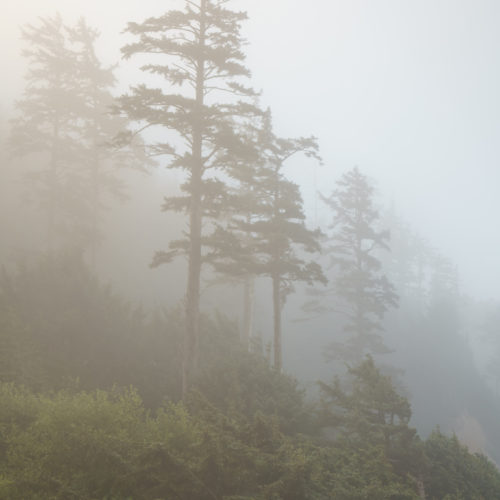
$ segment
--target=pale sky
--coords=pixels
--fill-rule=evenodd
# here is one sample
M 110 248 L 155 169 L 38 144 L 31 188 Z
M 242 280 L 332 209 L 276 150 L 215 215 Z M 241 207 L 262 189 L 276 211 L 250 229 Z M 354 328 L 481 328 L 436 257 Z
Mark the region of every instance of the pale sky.
M 356 165 L 377 181 L 380 194 L 427 239 L 459 266 L 463 290 L 477 298 L 500 297 L 500 226 L 497 220 L 500 208 L 500 2 L 493 0 L 309 0 L 234 0 L 233 7 L 248 11 L 250 20 L 246 25 L 248 64 L 253 73 L 253 86 L 263 90 L 263 102 L 272 108 L 277 132 L 283 136 L 317 135 L 325 165 L 316 169 L 308 162 L 295 161 L 290 167 L 290 175 L 301 184 L 308 208 L 312 213 L 315 186 L 328 193 L 341 172 Z M 20 56 L 19 24 L 37 22 L 37 16 L 47 16 L 59 11 L 68 23 L 82 15 L 102 32 L 100 54 L 107 63 L 117 62 L 124 39 L 120 34 L 127 21 L 138 21 L 179 5 L 180 1 L 52 0 L 18 0 L 5 2 L 0 21 L 0 55 L 3 71 L 0 87 L 0 113 L 6 114 L 22 90 L 24 62 Z M 134 61 L 124 61 L 119 74 L 123 79 L 132 72 Z

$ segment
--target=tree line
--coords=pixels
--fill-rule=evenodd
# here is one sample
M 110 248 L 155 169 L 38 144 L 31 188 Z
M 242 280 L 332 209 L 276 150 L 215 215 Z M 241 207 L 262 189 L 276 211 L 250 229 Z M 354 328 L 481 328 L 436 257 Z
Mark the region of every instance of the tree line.
M 18 113 L 11 125 L 10 151 L 13 157 L 28 157 L 32 166 L 28 175 L 33 188 L 30 192 L 46 218 L 46 248 L 49 253 L 71 244 L 94 261 L 101 233 L 99 216 L 109 196 L 125 196 L 120 181 L 120 168 L 144 168 L 156 158 L 167 159 L 167 168 L 179 169 L 185 174 L 179 195 L 165 198 L 162 210 L 185 213 L 188 228 L 182 239 L 171 241 L 168 249 L 155 252 L 151 265 L 158 266 L 184 255 L 188 264 L 185 300 L 185 328 L 182 376 L 183 394 L 187 394 L 199 362 L 201 268 L 208 266 L 219 275 L 241 281 L 248 293 L 244 307 L 247 327 L 244 335 L 249 344 L 252 302 L 251 293 L 255 277 L 268 277 L 272 285 L 274 368 L 282 371 L 282 309 L 296 282 L 327 284 L 326 272 L 317 262 L 320 251 L 329 252 L 332 266 L 342 270 L 326 294 L 334 292 L 344 300 L 348 319 L 344 328 L 351 346 L 338 347 L 337 356 L 360 361 L 364 354 L 383 351 L 376 330 L 387 307 L 395 304 L 395 295 L 380 269 L 380 263 L 372 250 L 386 246 L 386 234 L 375 229 L 378 216 L 372 205 L 372 188 L 367 178 L 356 168 L 339 180 L 339 188 L 324 200 L 332 210 L 331 244 L 325 246 L 322 231 L 307 228 L 300 188 L 284 175 L 289 158 L 299 155 L 309 162 L 321 162 L 315 137 L 279 138 L 273 131 L 271 111 L 260 109 L 257 93 L 244 83 L 251 74 L 244 64 L 240 26 L 247 15 L 227 9 L 226 2 L 204 0 L 197 3 L 187 2 L 184 9 L 138 23 L 129 23 L 126 31 L 136 39 L 122 49 L 125 60 L 139 55 L 148 62 L 140 67 L 145 74 L 159 76 L 165 84 L 154 88 L 147 79 L 120 97 L 113 98 L 114 68 L 102 66 L 94 50 L 99 34 L 82 19 L 73 27 L 66 26 L 60 17 L 42 19 L 38 26 L 28 25 L 23 30 L 29 67 L 24 95 L 17 105 Z
M 356 167 L 341 176 L 333 190 L 320 194 L 332 221 L 324 231 L 307 226 L 300 188 L 285 175 L 290 158 L 299 158 L 305 169 L 322 162 L 316 137 L 282 138 L 274 133 L 271 109 L 262 109 L 258 94 L 250 86 L 240 30 L 246 14 L 230 10 L 225 1 L 200 0 L 139 23 L 129 23 L 127 31 L 134 40 L 122 49 L 124 59 L 140 59 L 145 81 L 116 98 L 114 68 L 102 65 L 96 54 L 97 32 L 83 20 L 69 27 L 57 16 L 23 28 L 28 63 L 27 85 L 10 128 L 9 153 L 29 165 L 30 196 L 44 217 L 46 255 L 38 264 L 3 273 L 0 286 L 2 412 L 1 425 L 0 491 L 9 498 L 160 498 L 424 498 L 497 498 L 499 493 L 498 472 L 486 458 L 472 455 L 455 440 L 436 431 L 423 442 L 409 426 L 410 406 L 370 357 L 390 352 L 382 334 L 387 314 L 396 307 L 403 288 L 390 283 L 406 280 L 400 267 L 417 272 L 411 285 L 427 286 L 429 278 L 419 266 L 388 264 L 389 235 L 374 204 L 374 184 Z M 143 170 L 156 163 L 183 173 L 178 195 L 166 197 L 161 209 L 184 214 L 187 231 L 152 256 L 152 268 L 184 257 L 188 268 L 183 307 L 149 316 L 118 298 L 91 273 L 102 237 L 102 213 L 111 200 L 126 197 L 121 169 Z M 310 316 L 334 313 L 341 335 L 328 346 L 328 357 L 350 363 L 348 386 L 341 379 L 321 384 L 322 402 L 310 409 L 292 378 L 283 374 L 282 310 L 298 283 L 310 286 L 305 313 Z M 226 319 L 205 317 L 200 309 L 200 286 L 208 270 L 245 288 L 243 343 Z M 253 287 L 257 277 L 269 280 L 273 319 L 273 355 L 271 364 L 252 344 Z M 453 272 L 443 262 L 431 287 L 436 296 L 453 284 Z M 99 466 L 90 471 L 84 458 L 75 457 L 75 449 L 81 457 L 99 456 Z M 136 387 L 139 394 L 112 389 L 113 385 Z
M 182 399 L 180 370 L 184 315 L 182 309 L 148 317 L 127 304 L 100 283 L 82 261 L 71 255 L 65 259 L 53 258 L 33 268 L 3 278 L 0 288 L 0 355 L 0 496 L 11 499 L 48 498 L 214 499 L 419 499 L 500 499 L 500 472 L 486 457 L 469 452 L 455 437 L 448 437 L 437 428 L 424 441 L 409 424 L 412 412 L 408 400 L 395 389 L 390 377 L 382 374 L 370 357 L 349 370 L 347 376 L 321 383 L 321 398 L 312 405 L 293 378 L 275 370 L 261 353 L 250 352 L 240 340 L 236 325 L 223 316 L 202 318 L 200 366 L 194 389 Z

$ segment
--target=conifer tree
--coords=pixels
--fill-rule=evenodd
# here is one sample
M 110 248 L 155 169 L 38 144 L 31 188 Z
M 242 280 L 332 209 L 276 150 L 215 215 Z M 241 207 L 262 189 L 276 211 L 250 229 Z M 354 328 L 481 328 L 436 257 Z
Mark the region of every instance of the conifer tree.
M 262 128 L 255 133 L 259 151 L 258 160 L 255 164 L 239 165 L 233 176 L 238 180 L 231 199 L 234 214 L 226 231 L 220 228 L 217 237 L 219 248 L 217 269 L 230 275 L 242 275 L 248 279 L 257 276 L 270 277 L 272 286 L 274 367 L 280 372 L 282 368 L 282 339 L 281 312 L 288 295 L 294 291 L 294 283 L 302 281 L 311 285 L 315 282 L 327 283 L 321 268 L 316 262 L 304 258 L 303 253 L 315 253 L 320 251 L 320 230 L 312 231 L 306 227 L 302 199 L 298 185 L 288 180 L 283 172 L 287 159 L 301 153 L 307 158 L 319 160 L 318 147 L 315 138 L 284 139 L 276 137 L 272 130 L 271 118 L 269 110 L 264 116 Z
M 39 203 L 47 218 L 47 248 L 51 251 L 68 242 L 82 250 L 90 248 L 93 255 L 99 238 L 99 219 L 104 193 L 123 198 L 123 190 L 115 167 L 139 167 L 143 162 L 139 141 L 135 140 L 134 147 L 117 151 L 111 145 L 113 138 L 127 129 L 127 119 L 110 114 L 113 101 L 112 89 L 115 83 L 112 67 L 103 67 L 96 55 L 94 47 L 99 34 L 81 19 L 75 27 L 65 26 L 60 15 L 50 18 L 41 18 L 39 25 L 27 25 L 22 32 L 28 47 L 23 53 L 29 62 L 24 95 L 17 105 L 19 115 L 13 120 L 10 142 L 11 154 L 15 157 L 28 157 L 33 196 Z
M 164 130 L 160 139 L 150 145 L 150 154 L 169 157 L 168 167 L 182 169 L 186 175 L 181 196 L 166 199 L 162 209 L 184 212 L 189 216 L 189 228 L 185 239 L 171 242 L 169 251 L 158 252 L 153 260 L 153 266 L 168 262 L 181 253 L 188 256 L 188 274 L 186 296 L 186 330 L 183 353 L 183 394 L 190 388 L 198 364 L 200 289 L 200 274 L 205 257 L 203 248 L 209 234 L 204 233 L 203 228 L 211 225 L 203 223 L 218 217 L 226 194 L 223 173 L 236 156 L 248 153 L 243 134 L 239 133 L 236 124 L 255 113 L 255 107 L 245 99 L 254 96 L 254 92 L 242 83 L 241 78 L 250 76 L 248 69 L 243 65 L 244 55 L 241 49 L 240 23 L 246 18 L 246 14 L 226 9 L 224 0 L 185 1 L 184 10 L 172 10 L 159 17 L 151 18 L 141 23 L 129 23 L 127 31 L 138 40 L 124 47 L 123 52 L 126 58 L 139 54 L 147 54 L 150 60 L 142 68 L 145 72 L 162 77 L 167 85 L 163 88 L 152 88 L 144 84 L 135 87 L 130 94 L 121 98 L 121 109 L 132 119 L 142 123 L 144 128 L 157 127 Z
M 76 189 L 78 185 L 73 176 L 76 150 L 78 152 L 78 141 L 74 134 L 78 109 L 78 104 L 74 97 L 74 92 L 77 87 L 76 76 L 76 62 L 68 41 L 67 30 L 59 14 L 52 18 L 40 19 L 40 26 L 28 25 L 22 30 L 22 36 L 28 47 L 22 52 L 29 62 L 29 69 L 26 75 L 26 87 L 22 99 L 17 103 L 18 115 L 13 121 L 10 144 L 11 154 L 16 157 L 31 155 L 38 155 L 29 176 L 41 208 L 47 218 L 47 248 L 51 250 L 55 247 L 56 234 L 68 229 L 68 225 L 79 210 L 71 201 L 69 183 Z
M 388 251 L 389 232 L 377 228 L 379 216 L 373 202 L 373 188 L 367 178 L 356 167 L 342 176 L 337 183 L 337 189 L 328 197 L 321 197 L 331 210 L 331 219 L 329 243 L 324 252 L 330 257 L 333 274 L 331 279 L 333 286 L 326 294 L 332 302 L 325 309 L 340 311 L 345 318 L 343 329 L 348 336 L 345 342 L 332 342 L 333 357 L 356 362 L 360 362 L 366 354 L 379 354 L 389 352 L 380 335 L 382 328 L 381 320 L 388 308 L 396 305 L 397 297 L 393 287 L 384 274 L 376 251 Z
M 352 449 L 360 448 L 366 449 L 373 445 L 383 450 L 385 457 L 397 473 L 404 477 L 411 474 L 421 479 L 423 459 L 415 429 L 409 427 L 411 408 L 408 400 L 397 392 L 391 378 L 382 374 L 376 366 L 370 355 L 363 362 L 348 370 L 350 390 L 346 390 L 341 381 L 336 377 L 331 385 L 321 382 L 322 402 L 321 420 L 326 428 L 333 428 L 341 439 L 347 439 Z
M 113 66 L 104 66 L 97 56 L 95 47 L 100 34 L 86 23 L 85 19 L 81 18 L 75 27 L 68 29 L 68 37 L 75 53 L 78 87 L 76 91 L 81 104 L 78 115 L 79 125 L 79 143 L 82 150 L 82 160 L 79 166 L 83 189 L 86 194 L 88 215 L 85 220 L 86 246 L 90 248 L 91 260 L 95 260 L 96 248 L 101 238 L 100 223 L 101 212 L 106 206 L 105 197 L 110 196 L 119 200 L 125 200 L 127 196 L 124 182 L 117 173 L 125 168 L 144 171 L 146 165 L 151 163 L 144 154 L 144 146 L 141 138 L 137 136 L 131 141 L 124 143 L 119 138 L 128 134 L 129 119 L 111 111 L 117 102 L 111 91 L 117 84 Z
M 420 235 L 405 221 L 397 215 L 396 210 L 392 206 L 382 217 L 382 224 L 389 229 L 391 236 L 391 252 L 379 256 L 389 279 L 394 285 L 399 298 L 399 306 L 410 306 L 421 313 L 424 312 L 429 296 L 429 283 L 431 276 L 432 264 L 435 252 L 427 241 Z
M 211 251 L 207 258 L 216 272 L 216 277 L 213 283 L 230 283 L 237 286 L 242 285 L 243 289 L 243 322 L 240 338 L 248 350 L 259 348 L 255 344 L 258 340 L 253 338 L 253 321 L 255 302 L 255 282 L 257 277 L 253 259 L 254 244 L 256 236 L 250 229 L 253 223 L 257 221 L 262 215 L 263 188 L 266 181 L 265 157 L 266 145 L 264 129 L 269 116 L 268 111 L 244 124 L 242 132 L 253 146 L 255 154 L 251 162 L 246 158 L 234 157 L 228 171 L 231 181 L 227 191 L 227 197 L 224 209 L 213 233 L 210 240 Z

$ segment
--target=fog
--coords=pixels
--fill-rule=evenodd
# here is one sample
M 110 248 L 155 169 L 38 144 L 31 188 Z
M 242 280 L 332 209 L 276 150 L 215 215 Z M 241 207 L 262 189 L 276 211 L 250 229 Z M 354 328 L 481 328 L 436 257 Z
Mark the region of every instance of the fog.
M 87 227 L 82 206 L 71 206 L 71 219 L 64 220 L 70 201 L 62 197 L 61 206 L 37 197 L 32 172 L 45 161 L 43 149 L 17 156 L 12 153 L 16 126 L 30 83 L 21 27 L 35 26 L 59 13 L 64 24 L 74 26 L 83 15 L 89 27 L 99 30 L 95 53 L 105 67 L 114 67 L 116 99 L 142 83 L 180 94 L 189 86 L 168 88 L 161 76 L 141 72 L 140 66 L 151 63 L 146 53 L 123 59 L 121 49 L 138 38 L 125 27 L 185 6 L 185 1 L 155 2 L 20 0 L 7 6 L 0 21 L 0 58 L 3 70 L 0 98 L 0 260 L 4 281 L 0 283 L 0 312 L 7 318 L 19 306 L 19 323 L 40 337 L 47 353 L 60 341 L 64 347 L 57 356 L 22 353 L 26 358 L 39 360 L 19 375 L 0 377 L 0 381 L 21 383 L 36 391 L 65 389 L 68 379 L 81 381 L 83 390 L 136 385 L 147 407 L 157 408 L 163 400 L 185 400 L 199 358 L 202 372 L 217 365 L 217 347 L 228 330 L 241 338 L 244 355 L 253 350 L 278 372 L 296 377 L 312 405 L 318 400 L 318 380 L 329 380 L 370 355 L 412 405 L 412 423 L 424 439 L 437 427 L 457 434 L 461 442 L 500 464 L 498 337 L 496 322 L 500 305 L 499 227 L 493 219 L 500 210 L 500 169 L 496 166 L 500 159 L 500 4 L 494 0 L 422 0 L 414 3 L 395 0 L 313 0 L 306 5 L 296 0 L 231 0 L 226 7 L 249 13 L 242 25 L 244 64 L 251 72 L 250 85 L 259 91 L 258 107 L 272 110 L 272 128 L 277 137 L 307 138 L 302 142 L 259 144 L 294 197 L 294 184 L 301 196 L 308 234 L 294 241 L 294 256 L 310 274 L 307 278 L 281 275 L 247 264 L 263 247 L 235 257 L 223 233 L 209 233 L 219 225 L 240 230 L 254 219 L 234 220 L 223 211 L 237 208 L 215 206 L 200 214 L 200 233 L 215 250 L 203 255 L 200 289 L 192 288 L 193 246 L 171 243 L 184 237 L 192 242 L 194 183 L 185 185 L 188 167 L 166 169 L 168 152 L 149 161 L 143 153 L 152 143 L 164 141 L 165 128 L 152 127 L 117 149 L 123 155 L 104 180 Z M 373 252 L 377 302 L 366 325 L 352 326 L 330 299 L 334 294 L 341 305 L 359 309 L 364 302 L 349 295 L 350 280 L 342 281 L 342 268 L 329 253 L 326 237 L 346 243 L 336 229 L 343 217 L 337 201 L 324 202 L 350 176 L 367 188 L 374 213 L 370 244 L 358 251 Z M 232 183 L 246 184 L 227 159 L 217 148 L 213 178 L 226 183 L 219 198 L 232 203 Z M 120 131 L 155 121 L 128 104 L 120 107 Z M 102 303 L 96 310 L 74 307 L 79 287 Z M 181 130 L 168 140 L 181 151 L 189 151 L 196 138 Z M 221 400 L 208 378 L 195 385 L 216 407 Z M 361 348 L 347 340 L 355 328 L 373 330 Z M 179 259 L 151 269 L 157 251 L 170 250 Z M 44 301 L 65 303 L 64 290 L 68 292 L 68 310 L 51 309 Z M 162 212 L 165 197 L 173 197 L 181 208 Z M 115 182 L 123 183 L 123 197 L 105 189 Z M 86 314 L 95 331 L 84 344 Z M 259 166 L 251 177 L 269 180 L 269 172 Z M 200 158 L 208 164 L 211 150 L 201 142 Z M 244 386 L 226 397 L 244 398 Z M 108 306 L 116 319 L 102 319 Z M 271 123 L 257 113 L 263 130 Z M 188 192 L 191 197 L 185 206 L 178 200 Z M 108 166 L 115 161 L 111 155 L 101 161 Z M 317 227 L 327 235 L 312 237 Z M 246 164 L 236 154 L 232 163 Z M 323 433 L 337 437 L 339 429 Z M 61 325 L 51 317 L 61 314 Z
M 234 4 L 248 11 L 249 21 L 243 29 L 248 40 L 247 59 L 255 87 L 263 89 L 263 101 L 272 106 L 277 128 L 282 135 L 303 135 L 312 133 L 318 137 L 326 165 L 317 171 L 316 185 L 331 184 L 337 173 L 356 165 L 378 181 L 379 189 L 422 234 L 458 264 L 463 286 L 478 298 L 500 298 L 497 284 L 500 277 L 494 249 L 500 244 L 500 231 L 489 222 L 499 207 L 495 191 L 500 179 L 496 165 L 500 147 L 497 140 L 500 123 L 498 88 L 500 81 L 497 23 L 500 9 L 496 1 L 443 1 L 439 2 L 353 1 L 311 2 L 306 9 L 300 2 L 276 0 Z M 146 1 L 138 5 L 108 2 L 19 1 L 8 5 L 2 19 L 0 56 L 5 66 L 0 109 L 6 114 L 21 91 L 25 62 L 20 56 L 20 25 L 59 11 L 69 22 L 82 15 L 102 32 L 98 53 L 105 62 L 113 63 L 119 60 L 125 37 L 120 36 L 127 22 L 160 14 L 165 6 Z M 309 210 L 313 210 L 315 187 L 308 172 L 301 175 L 298 165 L 292 174 L 302 186 Z M 122 63 L 119 75 L 122 80 L 133 70 Z M 291 108 L 298 120 L 286 120 Z

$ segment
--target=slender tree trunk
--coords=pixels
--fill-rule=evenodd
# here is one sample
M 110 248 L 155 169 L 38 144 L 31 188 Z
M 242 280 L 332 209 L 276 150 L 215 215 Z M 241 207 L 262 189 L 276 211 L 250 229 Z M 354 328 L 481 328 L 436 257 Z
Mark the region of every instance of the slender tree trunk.
M 275 169 L 274 186 L 274 219 L 275 229 L 274 240 L 272 243 L 273 262 L 272 281 L 273 305 L 274 319 L 274 367 L 278 372 L 282 372 L 281 314 L 281 299 L 280 295 L 281 281 L 281 277 L 279 269 L 280 253 L 280 224 L 279 201 L 280 197 L 279 188 L 279 169 L 280 165 Z
M 358 289 L 356 297 L 355 330 L 354 334 L 355 336 L 355 343 L 354 362 L 356 365 L 362 362 L 364 354 L 366 339 L 364 329 L 364 315 L 363 308 L 360 302 L 362 301 L 362 292 Z
M 90 257 L 91 267 L 94 272 L 96 271 L 96 257 L 99 232 L 98 228 L 100 197 L 99 166 L 100 167 L 98 154 L 94 151 L 92 170 L 91 174 L 92 178 L 92 196 L 90 240 Z M 94 149 L 97 149 L 97 141 L 94 141 Z
M 52 142 L 50 162 L 48 174 L 48 195 L 47 218 L 47 250 L 50 256 L 53 254 L 55 246 L 54 242 L 55 238 L 55 225 L 58 190 L 58 178 L 58 166 L 59 160 L 58 156 L 59 142 L 59 118 L 56 114 L 52 126 L 53 139 Z
M 186 329 L 183 346 L 182 381 L 182 394 L 184 398 L 191 386 L 198 367 L 199 347 L 199 315 L 200 293 L 201 258 L 202 206 L 201 207 L 202 190 L 203 160 L 202 156 L 203 136 L 204 75 L 204 58 L 203 49 L 205 45 L 205 0 L 200 1 L 200 22 L 199 53 L 196 80 L 196 95 L 195 108 L 193 120 L 191 184 L 190 217 L 188 276 L 186 299 Z
M 253 334 L 253 318 L 254 314 L 255 292 L 255 279 L 253 275 L 249 275 L 245 277 L 244 288 L 244 306 L 243 329 L 243 342 L 248 351 L 250 350 Z
M 188 278 L 186 300 L 186 330 L 184 339 L 183 352 L 182 393 L 184 397 L 192 385 L 193 378 L 196 372 L 198 363 L 199 335 L 199 321 L 200 285 L 201 263 L 201 197 L 193 193 L 190 220 L 190 247 L 188 267 Z M 193 178 L 193 192 L 196 186 L 201 184 L 201 176 L 196 182 Z
M 364 289 L 360 279 L 363 274 L 362 240 L 362 237 L 357 230 L 356 237 L 356 247 L 355 251 L 356 255 L 356 272 L 358 282 L 356 286 L 355 306 L 356 312 L 355 325 L 356 347 L 354 355 L 356 364 L 360 363 L 363 359 L 364 351 L 366 340 L 365 322 L 364 302 Z M 362 218 L 359 209 L 356 213 L 356 228 L 362 226 Z M 360 206 L 360 201 L 356 199 L 356 205 Z
M 280 288 L 280 276 L 276 273 L 272 276 L 273 298 L 274 326 L 274 367 L 278 372 L 282 372 L 282 357 L 281 334 L 281 311 Z

